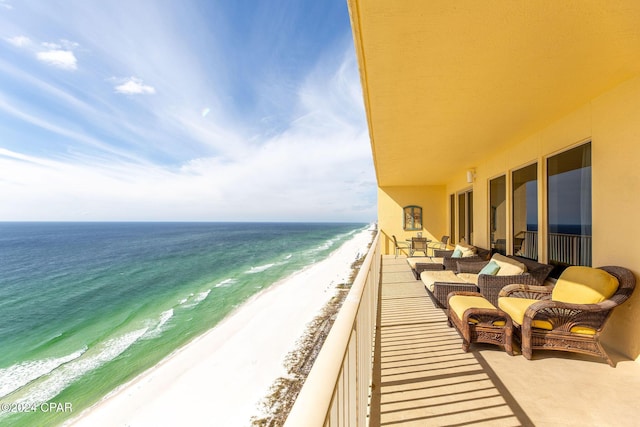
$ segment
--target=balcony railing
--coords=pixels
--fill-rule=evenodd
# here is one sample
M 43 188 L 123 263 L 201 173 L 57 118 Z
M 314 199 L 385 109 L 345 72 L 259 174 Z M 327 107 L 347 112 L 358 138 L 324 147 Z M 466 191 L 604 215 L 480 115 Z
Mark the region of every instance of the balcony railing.
M 285 427 L 344 426 L 368 426 L 373 366 L 373 356 L 381 259 L 378 233 L 342 307 L 308 376 L 285 423 Z
M 549 233 L 549 256 L 549 262 L 553 262 L 568 265 L 573 265 L 592 266 L 592 237 L 589 235 L 583 235 L 556 233 Z M 517 236 L 523 236 L 522 245 L 520 251 L 521 255 L 528 258 L 536 259 L 538 252 L 538 240 L 537 231 L 522 231 Z

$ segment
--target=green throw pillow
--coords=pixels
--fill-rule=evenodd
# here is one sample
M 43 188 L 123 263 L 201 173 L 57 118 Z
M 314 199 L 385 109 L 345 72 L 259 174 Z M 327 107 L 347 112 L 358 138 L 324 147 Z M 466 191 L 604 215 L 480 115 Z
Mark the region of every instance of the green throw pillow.
M 500 267 L 495 261 L 491 260 L 479 273 L 479 274 L 492 275 L 496 275 L 500 269 Z
M 461 258 L 462 256 L 462 251 L 460 249 L 455 249 L 452 255 L 452 258 Z

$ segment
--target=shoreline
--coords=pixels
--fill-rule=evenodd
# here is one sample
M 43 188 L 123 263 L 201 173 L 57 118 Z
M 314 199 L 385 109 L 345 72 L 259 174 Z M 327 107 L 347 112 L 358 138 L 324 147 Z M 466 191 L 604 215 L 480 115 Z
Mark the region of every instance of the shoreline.
M 259 415 L 259 404 L 268 394 L 275 380 L 286 375 L 285 357 L 294 350 L 306 333 L 308 326 L 337 292 L 337 286 L 349 279 L 354 261 L 366 253 L 373 237 L 371 227 L 355 234 L 326 258 L 291 275 L 250 298 L 214 327 L 173 352 L 157 364 L 108 394 L 103 399 L 63 424 L 67 426 L 106 426 L 123 425 L 132 426 L 195 425 L 204 423 L 229 426 L 251 426 L 251 417 Z

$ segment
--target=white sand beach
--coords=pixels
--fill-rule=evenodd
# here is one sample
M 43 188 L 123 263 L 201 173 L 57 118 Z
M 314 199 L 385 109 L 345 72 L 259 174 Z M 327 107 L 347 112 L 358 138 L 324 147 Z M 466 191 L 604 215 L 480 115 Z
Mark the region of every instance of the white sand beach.
M 259 414 L 257 403 L 266 396 L 273 381 L 286 373 L 283 363 L 285 356 L 295 349 L 296 341 L 303 336 L 307 326 L 335 293 L 335 287 L 349 279 L 352 262 L 365 253 L 372 238 L 370 229 L 357 234 L 324 260 L 274 285 L 252 298 L 214 328 L 188 344 L 72 420 L 66 425 L 81 426 L 132 426 L 248 426 L 252 416 Z

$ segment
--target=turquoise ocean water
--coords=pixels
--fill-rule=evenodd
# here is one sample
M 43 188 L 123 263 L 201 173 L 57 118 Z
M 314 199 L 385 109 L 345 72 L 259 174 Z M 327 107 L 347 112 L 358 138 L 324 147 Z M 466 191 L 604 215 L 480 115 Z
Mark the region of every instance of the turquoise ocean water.
M 356 233 L 367 228 L 366 224 L 306 223 L 0 223 L 0 425 L 21 426 L 56 425 L 76 415 L 195 337 L 210 329 L 246 299 L 277 281 L 326 257 Z

